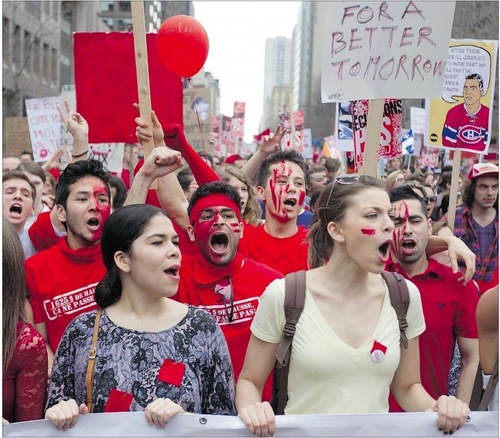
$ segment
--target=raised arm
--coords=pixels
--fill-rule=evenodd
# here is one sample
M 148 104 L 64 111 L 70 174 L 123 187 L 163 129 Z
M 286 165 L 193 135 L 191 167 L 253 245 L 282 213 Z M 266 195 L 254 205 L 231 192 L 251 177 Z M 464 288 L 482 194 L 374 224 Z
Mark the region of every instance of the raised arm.
M 262 163 L 267 157 L 280 150 L 280 146 L 285 130 L 279 125 L 278 125 L 275 132 L 265 136 L 262 138 L 262 142 L 259 148 L 247 162 L 242 166 L 241 171 L 252 181 Z
M 498 318 L 499 312 L 499 289 L 497 284 L 496 286 L 486 291 L 479 300 L 476 310 L 476 318 L 478 330 L 479 348 L 480 363 L 484 374 L 491 374 L 498 356 L 499 346 L 498 330 L 499 326 Z
M 153 110 L 152 112 L 152 128 L 147 125 L 149 124 L 139 117 L 135 119 L 137 126 L 136 133 L 138 140 L 141 144 L 147 139 L 153 138 L 155 146 L 152 151 L 135 177 L 126 201 L 126 205 L 137 203 L 144 203 L 146 198 L 147 192 L 152 182 L 156 177 L 157 183 L 157 193 L 159 201 L 171 220 L 175 222 L 180 228 L 186 230 L 189 223 L 187 212 L 187 200 L 174 172 L 178 168 L 182 167 L 182 160 L 180 152 L 165 147 L 163 130 L 161 124 Z M 167 159 L 167 155 L 171 157 L 175 157 L 175 160 Z
M 72 162 L 88 159 L 89 155 L 89 144 L 88 140 L 89 128 L 88 124 L 84 117 L 73 109 L 71 107 L 67 99 L 64 102 L 66 112 L 64 112 L 61 106 L 57 104 L 57 108 L 63 122 L 73 138 Z

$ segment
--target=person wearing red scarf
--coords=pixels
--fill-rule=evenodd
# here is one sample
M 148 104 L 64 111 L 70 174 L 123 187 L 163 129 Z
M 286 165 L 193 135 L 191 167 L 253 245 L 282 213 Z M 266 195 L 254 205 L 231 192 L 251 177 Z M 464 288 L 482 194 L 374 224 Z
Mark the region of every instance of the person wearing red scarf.
M 220 180 L 215 173 L 214 181 L 201 185 L 192 196 L 188 205 L 173 171 L 180 158 L 180 153 L 166 147 L 163 142 L 163 129 L 153 114 L 153 122 L 155 129 L 155 147 L 134 179 L 127 203 L 140 203 L 145 201 L 147 191 L 154 179 L 157 178 L 158 187 L 157 191 L 159 200 L 173 222 L 180 237 L 182 259 L 178 292 L 174 298 L 181 302 L 201 307 L 209 311 L 219 323 L 226 338 L 232 361 L 236 380 L 243 365 L 246 349 L 250 336 L 250 326 L 257 308 L 259 298 L 269 283 L 278 278 L 282 278 L 282 274 L 260 263 L 242 256 L 237 248 L 244 231 L 244 224 L 241 217 L 239 193 L 232 186 Z M 137 119 L 139 127 L 137 132 L 139 141 L 143 141 L 147 131 L 147 126 L 141 119 Z M 270 400 L 272 393 L 271 378 L 264 389 L 263 400 Z M 170 144 L 176 141 L 171 137 Z

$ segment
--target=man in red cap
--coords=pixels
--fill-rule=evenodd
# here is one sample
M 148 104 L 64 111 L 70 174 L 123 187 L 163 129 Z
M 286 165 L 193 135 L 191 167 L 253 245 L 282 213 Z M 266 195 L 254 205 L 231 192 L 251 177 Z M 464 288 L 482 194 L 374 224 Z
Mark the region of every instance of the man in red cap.
M 498 260 L 499 256 L 498 237 L 498 184 L 499 168 L 493 163 L 476 163 L 471 169 L 468 176 L 470 183 L 466 185 L 463 194 L 463 204 L 456 212 L 454 231 L 455 235 L 463 240 L 476 255 L 476 271 L 473 278 L 478 284 L 482 293 L 498 283 Z

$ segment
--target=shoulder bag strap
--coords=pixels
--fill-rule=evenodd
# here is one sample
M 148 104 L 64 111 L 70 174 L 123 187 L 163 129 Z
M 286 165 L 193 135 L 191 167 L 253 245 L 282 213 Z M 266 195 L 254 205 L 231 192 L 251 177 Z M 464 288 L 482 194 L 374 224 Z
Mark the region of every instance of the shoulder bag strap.
M 285 299 L 284 306 L 286 321 L 283 332 L 283 337 L 276 351 L 275 356 L 276 357 L 275 376 L 278 380 L 276 383 L 278 389 L 276 414 L 280 415 L 284 414 L 284 409 L 288 400 L 288 385 L 289 363 L 291 352 L 291 347 L 295 331 L 296 325 L 304 307 L 305 295 L 306 275 L 305 270 L 285 275 Z
M 383 271 L 382 275 L 387 284 L 389 290 L 391 303 L 396 312 L 399 324 L 401 344 L 402 344 L 404 348 L 408 348 L 408 341 L 405 331 L 408 326 L 406 317 L 410 301 L 409 292 L 406 282 L 402 276 L 394 272 Z
M 102 312 L 101 307 L 97 311 L 94 324 L 92 342 L 88 357 L 88 364 L 86 376 L 87 402 L 87 406 L 90 414 L 93 412 L 93 404 L 92 400 L 93 390 L 93 381 L 95 364 L 96 352 L 96 347 L 98 338 L 98 334 L 99 324 Z

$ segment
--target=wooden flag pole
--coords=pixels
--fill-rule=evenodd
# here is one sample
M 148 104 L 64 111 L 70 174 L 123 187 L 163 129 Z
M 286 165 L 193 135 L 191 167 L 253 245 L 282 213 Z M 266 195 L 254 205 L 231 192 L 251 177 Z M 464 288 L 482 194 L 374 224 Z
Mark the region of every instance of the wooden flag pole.
M 448 226 L 454 231 L 455 218 L 456 212 L 457 203 L 458 181 L 460 173 L 460 167 L 461 163 L 462 151 L 460 150 L 455 150 L 454 152 L 452 174 L 449 204 L 448 213 Z
M 363 165 L 360 173 L 374 177 L 377 177 L 377 172 L 378 152 L 380 141 L 380 134 L 381 130 L 385 99 L 373 99 L 369 101 L 369 105 L 367 121 L 367 135 L 363 157 Z
M 140 117 L 147 122 L 152 127 L 151 112 L 151 105 L 149 79 L 148 60 L 146 40 L 145 26 L 144 5 L 143 1 L 131 1 L 135 54 L 139 104 L 140 108 Z M 143 148 L 145 159 L 150 153 L 154 146 L 154 142 L 152 138 L 151 140 L 143 144 Z
M 135 58 L 137 79 L 139 104 L 140 110 L 140 117 L 148 123 L 152 132 L 151 106 L 148 61 L 145 26 L 144 5 L 144 1 L 131 1 L 131 5 L 133 28 L 134 40 Z M 154 147 L 154 140 L 152 139 L 143 143 L 144 160 L 148 157 Z M 157 188 L 156 180 L 152 183 L 151 188 Z M 131 179 L 134 173 L 131 172 Z

